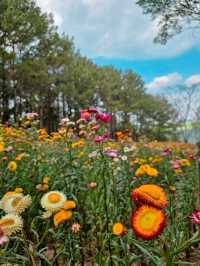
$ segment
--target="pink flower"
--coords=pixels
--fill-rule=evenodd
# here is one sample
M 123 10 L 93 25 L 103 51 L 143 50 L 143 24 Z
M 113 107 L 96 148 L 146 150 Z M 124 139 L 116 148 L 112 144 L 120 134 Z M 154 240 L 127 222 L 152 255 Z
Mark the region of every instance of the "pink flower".
M 66 118 L 61 119 L 60 123 L 58 124 L 61 126 L 63 126 L 70 121 L 69 118 L 66 117 Z
M 103 141 L 108 139 L 109 135 L 108 133 L 104 133 L 103 135 L 99 136 L 95 136 L 94 141 L 95 143 L 99 143 Z
M 192 154 L 191 153 L 188 157 L 189 160 L 197 160 L 197 156 L 196 156 Z
M 99 143 L 103 141 L 104 139 L 104 137 L 102 136 L 95 136 L 94 141 L 95 143 Z
M 91 129 L 94 131 L 97 131 L 100 127 L 101 126 L 97 124 L 93 126 L 92 127 Z
M 163 149 L 161 153 L 161 156 L 167 156 L 171 155 L 172 151 L 171 149 L 167 148 L 165 149 Z
M 0 246 L 6 244 L 9 240 L 9 239 L 4 233 L 2 229 L 0 227 Z
M 191 214 L 190 218 L 192 223 L 195 224 L 199 224 L 200 226 L 200 211 L 195 211 Z
M 38 113 L 33 112 L 31 113 L 27 113 L 26 115 L 27 119 L 32 120 L 38 117 L 39 116 Z
M 13 152 L 14 150 L 13 146 L 9 145 L 11 146 L 9 146 L 4 150 L 9 153 L 9 152 Z
M 106 113 L 96 113 L 96 117 L 95 115 L 96 120 L 99 120 L 105 123 L 109 123 L 111 121 L 112 117 L 110 114 Z
M 106 149 L 104 153 L 109 157 L 112 158 L 116 158 L 117 156 L 117 150 L 109 148 L 107 149 Z
M 76 223 L 72 224 L 71 228 L 72 232 L 76 234 L 77 233 L 79 232 L 81 227 L 80 224 Z
M 172 160 L 171 163 L 173 169 L 176 170 L 180 169 L 181 168 L 179 160 Z

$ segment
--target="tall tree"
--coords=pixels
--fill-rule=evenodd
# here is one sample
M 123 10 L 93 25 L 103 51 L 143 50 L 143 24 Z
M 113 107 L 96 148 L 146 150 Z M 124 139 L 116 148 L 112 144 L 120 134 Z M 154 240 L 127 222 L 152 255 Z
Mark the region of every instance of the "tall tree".
M 40 8 L 36 6 L 34 1 L 28 0 L 1 0 L 0 3 L 0 84 L 2 104 L 2 121 L 4 122 L 8 120 L 10 116 L 9 106 L 10 102 L 9 103 L 10 99 L 15 97 L 15 85 L 16 83 L 14 79 L 15 75 L 15 64 L 19 62 L 24 52 L 28 49 L 30 49 L 31 45 L 37 43 L 38 40 L 47 30 L 49 22 L 47 15 L 41 13 Z
M 185 28 L 186 28 L 188 24 L 191 28 L 200 27 L 200 0 L 137 0 L 137 4 L 143 8 L 145 14 L 151 14 L 152 18 L 157 20 L 157 24 L 159 28 L 159 32 L 155 39 L 156 42 L 159 42 L 164 44 L 171 38 L 176 34 L 181 32 Z

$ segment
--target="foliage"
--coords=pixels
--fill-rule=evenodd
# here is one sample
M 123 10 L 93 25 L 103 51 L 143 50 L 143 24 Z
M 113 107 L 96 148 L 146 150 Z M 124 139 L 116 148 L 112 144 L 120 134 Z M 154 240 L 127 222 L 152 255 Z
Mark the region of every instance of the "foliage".
M 160 0 L 137 0 L 137 4 L 143 8 L 145 14 L 151 14 L 152 18 L 157 20 L 157 24 L 159 28 L 159 32 L 155 40 L 156 41 L 164 44 L 171 38 L 176 34 L 182 32 L 183 28 L 185 28 L 188 23 L 191 28 L 200 27 L 200 5 L 199 1 L 195 0 L 164 0 L 166 1 Z

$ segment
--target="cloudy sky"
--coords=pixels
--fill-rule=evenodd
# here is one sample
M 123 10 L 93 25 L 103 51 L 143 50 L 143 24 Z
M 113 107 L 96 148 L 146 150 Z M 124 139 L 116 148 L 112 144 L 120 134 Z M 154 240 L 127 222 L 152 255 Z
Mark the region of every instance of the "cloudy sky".
M 151 21 L 150 17 L 142 14 L 142 10 L 135 4 L 135 0 L 44 0 L 35 0 L 41 7 L 43 11 L 53 13 L 56 25 L 61 33 L 64 32 L 70 36 L 74 37 L 75 46 L 82 54 L 87 56 L 99 65 L 112 65 L 120 69 L 125 70 L 130 68 L 140 75 L 145 80 L 148 89 L 153 92 L 166 88 L 175 84 L 185 84 L 189 86 L 200 82 L 200 38 L 199 32 L 186 31 L 172 39 L 165 46 L 153 43 L 153 39 L 157 31 L 157 23 Z

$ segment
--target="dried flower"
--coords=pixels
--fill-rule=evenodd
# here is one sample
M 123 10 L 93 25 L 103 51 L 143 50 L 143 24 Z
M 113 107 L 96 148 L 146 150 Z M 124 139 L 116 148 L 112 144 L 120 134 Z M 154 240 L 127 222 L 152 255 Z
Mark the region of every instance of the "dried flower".
M 13 234 L 21 230 L 23 226 L 23 223 L 22 218 L 17 215 L 12 214 L 8 214 L 4 216 L 0 219 L 0 227 L 4 234 L 8 236 Z
M 61 192 L 57 191 L 53 191 L 46 193 L 41 199 L 41 204 L 44 209 L 48 211 L 48 210 L 54 212 L 64 207 L 64 204 L 66 200 L 66 196 Z

